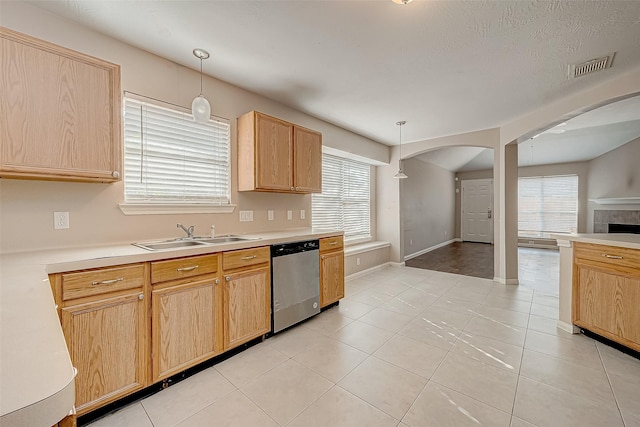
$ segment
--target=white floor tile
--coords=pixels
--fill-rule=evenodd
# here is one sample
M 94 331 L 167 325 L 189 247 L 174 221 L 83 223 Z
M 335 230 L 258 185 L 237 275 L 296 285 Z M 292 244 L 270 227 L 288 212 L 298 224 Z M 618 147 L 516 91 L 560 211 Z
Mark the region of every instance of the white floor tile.
M 333 386 L 331 382 L 293 360 L 289 360 L 251 382 L 241 387 L 240 390 L 279 424 L 286 425 L 318 398 Z
M 252 380 L 289 359 L 289 357 L 270 346 L 263 344 L 259 344 L 239 354 L 216 365 L 215 368 L 220 373 L 235 386 L 238 387 Z
M 488 338 L 463 332 L 459 337 L 457 341 L 450 351 L 453 353 L 460 354 L 486 364 L 517 374 L 520 370 L 520 365 L 523 349 L 521 346 L 514 345 Z
M 332 382 L 336 383 L 368 357 L 368 354 L 350 346 L 333 340 L 332 342 L 319 344 L 302 353 L 299 354 L 292 359 L 296 361 L 326 378 Z
M 356 348 L 369 354 L 372 354 L 394 335 L 393 333 L 370 325 L 359 321 L 354 321 L 354 322 L 337 331 L 332 337 L 344 343 Z
M 121 409 L 116 412 L 98 420 L 90 424 L 91 427 L 129 426 L 134 427 L 154 427 L 142 405 L 140 402 L 136 402 Z
M 388 341 L 379 349 L 373 355 L 378 358 L 426 378 L 430 378 L 444 358 L 447 353 L 445 350 L 400 335 L 396 335 Z

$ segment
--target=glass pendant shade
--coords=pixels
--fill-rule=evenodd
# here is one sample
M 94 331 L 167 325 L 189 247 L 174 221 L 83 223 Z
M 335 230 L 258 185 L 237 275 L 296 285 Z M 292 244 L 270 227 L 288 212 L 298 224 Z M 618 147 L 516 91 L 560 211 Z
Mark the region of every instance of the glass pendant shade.
M 409 177 L 403 172 L 403 171 L 400 165 L 398 171 L 393 177 L 393 178 L 400 179 L 405 179 Z
M 203 76 L 202 61 L 209 58 L 210 54 L 206 51 L 202 49 L 193 49 L 193 55 L 200 59 L 200 93 L 192 102 L 192 115 L 196 123 L 205 123 L 210 120 L 211 112 L 211 108 L 210 104 L 203 94 L 203 86 L 202 82 Z
M 199 123 L 206 123 L 210 119 L 211 113 L 211 108 L 210 104 L 203 94 L 198 95 L 200 96 L 195 97 L 192 103 L 192 114 L 195 121 Z

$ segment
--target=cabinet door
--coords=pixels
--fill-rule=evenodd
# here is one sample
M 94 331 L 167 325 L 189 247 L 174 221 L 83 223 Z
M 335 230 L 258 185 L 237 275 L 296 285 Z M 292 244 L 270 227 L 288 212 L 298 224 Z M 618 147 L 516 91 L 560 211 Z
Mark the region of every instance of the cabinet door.
M 225 275 L 224 286 L 224 350 L 232 348 L 269 332 L 271 327 L 270 268 L 264 268 Z
M 344 297 L 344 251 L 321 254 L 320 270 L 321 292 L 321 307 L 324 307 L 335 302 Z
M 293 160 L 293 125 L 284 121 L 256 112 L 256 123 L 255 127 L 256 137 L 256 189 L 283 191 L 291 191 L 293 187 L 293 170 L 292 166 Z
M 317 132 L 294 125 L 294 183 L 296 191 L 305 192 L 322 192 L 322 135 Z
M 154 382 L 168 377 L 209 358 L 214 356 L 222 351 L 222 328 L 220 278 L 209 278 L 193 283 L 169 287 L 152 291 L 152 332 L 153 378 Z
M 143 295 L 141 292 L 85 304 L 73 305 L 61 309 L 62 326 L 73 365 L 77 368 L 78 374 L 75 380 L 76 408 L 79 413 L 84 413 L 138 390 L 146 386 L 146 374 L 148 365 L 146 340 L 148 325 Z
M 577 267 L 578 277 L 577 307 L 574 313 L 574 322 L 579 325 L 637 350 L 640 349 L 640 311 L 638 307 L 640 303 L 640 279 L 619 275 L 581 265 Z
M 121 117 L 120 104 L 120 71 L 119 66 L 3 28 L 0 32 L 0 94 L 0 138 L 3 142 L 0 149 L 0 176 L 68 180 L 109 182 L 117 180 L 120 174 Z

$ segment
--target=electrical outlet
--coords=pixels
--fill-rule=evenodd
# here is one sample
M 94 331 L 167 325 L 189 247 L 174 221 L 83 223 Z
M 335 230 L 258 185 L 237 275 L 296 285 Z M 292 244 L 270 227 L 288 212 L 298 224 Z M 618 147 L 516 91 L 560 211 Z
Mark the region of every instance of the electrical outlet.
M 288 210 L 287 213 L 287 220 L 292 220 L 293 215 L 293 211 L 292 210 Z
M 305 210 L 300 210 L 300 219 L 303 220 L 304 220 L 306 216 L 305 214 Z
M 248 222 L 253 221 L 253 211 L 251 210 L 247 211 L 239 211 L 239 220 L 242 222 Z
M 272 210 L 268 210 L 268 219 L 269 221 L 273 221 L 274 219 L 274 211 Z
M 69 212 L 54 212 L 54 229 L 68 229 L 70 228 L 69 221 Z

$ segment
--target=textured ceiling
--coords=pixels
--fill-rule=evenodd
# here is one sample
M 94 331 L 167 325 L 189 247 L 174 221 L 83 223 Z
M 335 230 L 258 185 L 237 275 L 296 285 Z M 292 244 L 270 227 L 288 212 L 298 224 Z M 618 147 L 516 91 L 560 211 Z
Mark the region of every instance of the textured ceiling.
M 387 0 L 363 1 L 179 1 L 49 0 L 29 2 L 123 41 L 195 69 L 199 65 L 190 52 L 197 46 L 212 52 L 212 59 L 204 63 L 205 73 L 263 95 L 387 145 L 398 144 L 396 120 L 408 120 L 403 132 L 404 143 L 499 126 L 514 118 L 558 99 L 640 66 L 640 1 L 526 1 L 442 1 L 416 0 L 404 7 Z M 568 65 L 604 55 L 617 51 L 612 69 L 572 80 L 567 79 Z

